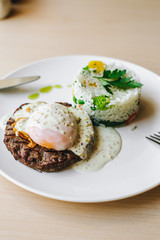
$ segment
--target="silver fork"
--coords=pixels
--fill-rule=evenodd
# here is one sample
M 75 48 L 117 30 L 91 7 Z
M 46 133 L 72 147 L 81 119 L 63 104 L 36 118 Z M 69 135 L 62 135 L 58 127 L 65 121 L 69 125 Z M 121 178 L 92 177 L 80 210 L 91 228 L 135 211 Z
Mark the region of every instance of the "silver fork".
M 157 133 L 159 134 L 155 134 L 148 136 L 150 137 L 146 136 L 146 138 L 160 145 L 160 132 Z

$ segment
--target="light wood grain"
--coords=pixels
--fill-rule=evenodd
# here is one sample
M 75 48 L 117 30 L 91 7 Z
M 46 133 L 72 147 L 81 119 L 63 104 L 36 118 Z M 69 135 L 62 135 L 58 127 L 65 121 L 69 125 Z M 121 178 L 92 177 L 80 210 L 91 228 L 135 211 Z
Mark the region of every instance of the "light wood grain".
M 33 61 L 45 58 L 62 55 L 81 54 L 86 54 L 101 55 L 118 58 L 130 61 L 148 68 L 160 75 L 160 0 L 155 0 L 151 1 L 147 0 L 114 0 L 110 1 L 106 0 L 83 0 L 79 1 L 73 0 L 16 0 L 13 5 L 13 10 L 10 17 L 0 22 L 0 76 L 4 75 L 18 67 Z M 48 199 L 26 191 L 17 186 L 0 176 L 0 239 L 5 240 L 39 240 L 43 239 L 88 240 L 107 239 L 114 240 L 121 239 L 126 240 L 130 239 L 141 240 L 160 240 L 160 186 L 148 192 L 132 198 L 114 202 L 95 204 L 87 204 L 69 203 Z

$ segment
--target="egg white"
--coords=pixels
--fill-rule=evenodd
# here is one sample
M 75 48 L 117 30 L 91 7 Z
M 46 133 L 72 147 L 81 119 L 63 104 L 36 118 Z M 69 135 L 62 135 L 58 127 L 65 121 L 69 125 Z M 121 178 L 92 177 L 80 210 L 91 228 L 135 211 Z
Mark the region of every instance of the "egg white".
M 69 147 L 68 150 L 70 150 L 82 159 L 86 159 L 88 156 L 94 144 L 94 129 L 92 123 L 88 114 L 83 111 L 76 109 L 72 107 L 66 107 L 60 104 L 48 104 L 44 102 L 36 102 L 38 103 L 33 103 L 22 106 L 23 107 L 14 113 L 13 118 L 16 122 L 15 129 L 18 136 L 18 131 L 26 133 L 29 135 L 28 130 L 31 127 L 37 127 L 43 129 L 50 129 L 58 132 L 62 134 L 66 134 L 63 130 L 63 125 L 72 125 L 73 128 L 78 128 L 78 135 L 76 140 L 73 146 Z M 65 118 L 67 114 L 68 118 Z M 58 112 L 58 115 L 55 113 Z
M 121 150 L 122 142 L 121 136 L 119 134 L 116 130 L 110 127 L 104 127 L 96 126 L 95 129 L 95 145 L 93 150 L 90 156 L 86 159 L 73 165 L 73 169 L 77 171 L 78 172 L 91 172 L 96 171 L 100 169 L 107 163 L 115 158 Z

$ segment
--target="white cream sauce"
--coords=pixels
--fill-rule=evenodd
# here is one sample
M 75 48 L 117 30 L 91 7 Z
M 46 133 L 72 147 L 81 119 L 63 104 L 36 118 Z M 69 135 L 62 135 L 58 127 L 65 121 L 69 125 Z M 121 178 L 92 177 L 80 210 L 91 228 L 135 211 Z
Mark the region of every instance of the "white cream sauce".
M 78 130 L 79 134 L 76 142 L 73 146 L 68 149 L 75 153 L 76 155 L 80 156 L 81 159 L 86 159 L 90 151 L 90 149 L 89 145 L 93 145 L 94 143 L 94 130 L 93 125 L 88 114 L 81 110 L 78 110 L 72 107 L 69 107 L 69 110 L 74 114 L 78 121 L 78 118 L 80 121 L 78 125 Z
M 0 129 L 5 130 L 6 126 L 6 124 L 9 119 L 12 115 L 13 114 L 5 114 L 0 120 Z
M 79 172 L 92 172 L 101 169 L 105 164 L 113 159 L 117 156 L 121 149 L 122 141 L 120 136 L 118 132 L 114 129 L 110 127 L 105 127 L 107 128 L 101 127 L 95 127 L 95 138 L 96 136 L 95 142 L 95 146 L 90 156 L 87 160 L 83 160 L 80 162 L 73 165 L 73 169 Z

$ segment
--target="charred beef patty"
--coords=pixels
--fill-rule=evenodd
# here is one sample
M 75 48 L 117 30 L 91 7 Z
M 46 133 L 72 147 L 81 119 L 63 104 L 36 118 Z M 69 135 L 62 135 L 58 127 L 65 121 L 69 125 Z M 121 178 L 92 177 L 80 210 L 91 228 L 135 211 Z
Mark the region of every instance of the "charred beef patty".
M 29 167 L 33 168 L 37 170 L 48 172 L 53 172 L 58 171 L 75 163 L 81 160 L 81 158 L 73 153 L 72 151 L 68 150 L 60 151 L 56 151 L 52 149 L 48 149 L 37 144 L 36 146 L 32 148 L 28 146 L 29 142 L 29 141 L 25 139 L 15 135 L 13 128 L 14 119 L 10 118 L 7 123 L 5 131 L 4 142 L 8 150 L 13 154 L 14 158 Z M 70 104 L 66 103 L 59 103 L 67 107 L 71 106 Z M 15 111 L 17 111 L 25 105 L 23 104 Z

